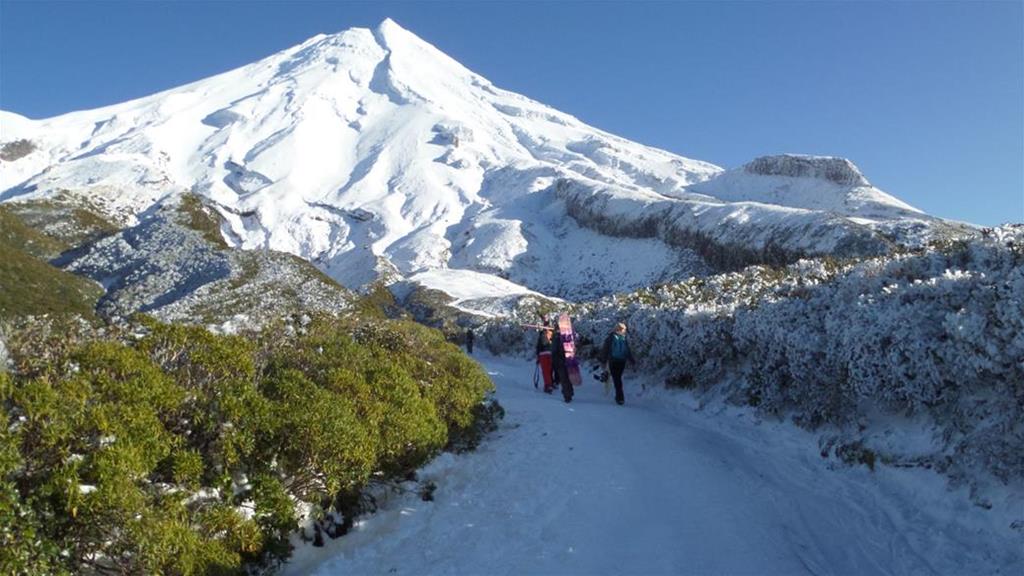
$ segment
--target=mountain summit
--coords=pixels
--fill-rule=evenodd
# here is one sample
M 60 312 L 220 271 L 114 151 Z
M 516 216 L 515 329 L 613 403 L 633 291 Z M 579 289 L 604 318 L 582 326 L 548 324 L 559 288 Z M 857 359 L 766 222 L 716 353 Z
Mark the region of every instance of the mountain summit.
M 477 297 L 534 291 L 574 298 L 628 289 L 730 266 L 825 253 L 855 254 L 885 251 L 892 241 L 921 236 L 938 222 L 870 185 L 848 160 L 789 155 L 761 158 L 733 171 L 618 138 L 547 106 L 498 88 L 388 18 L 374 30 L 358 28 L 316 37 L 247 66 L 137 100 L 37 121 L 0 111 L 3 129 L 0 202 L 69 196 L 85 198 L 122 223 L 133 223 L 155 206 L 194 191 L 222 216 L 221 235 L 233 247 L 287 251 L 310 261 L 349 288 L 380 280 L 410 279 L 450 290 L 453 284 L 478 286 Z

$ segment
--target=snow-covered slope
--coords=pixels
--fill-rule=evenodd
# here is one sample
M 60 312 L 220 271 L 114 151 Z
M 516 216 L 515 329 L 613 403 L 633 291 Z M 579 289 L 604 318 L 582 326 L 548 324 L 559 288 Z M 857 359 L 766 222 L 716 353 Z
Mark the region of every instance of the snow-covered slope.
M 863 177 L 839 178 L 857 170 L 845 160 L 796 157 L 754 162 L 735 172 L 637 144 L 587 126 L 573 117 L 495 86 L 388 19 L 374 29 L 353 29 L 312 39 L 252 64 L 210 78 L 130 102 L 38 121 L 0 112 L 0 145 L 20 152 L 0 165 L 0 202 L 47 198 L 64 189 L 84 196 L 127 225 L 161 200 L 190 190 L 207 199 L 224 217 L 222 233 L 233 247 L 278 249 L 308 259 L 346 286 L 357 287 L 376 279 L 458 268 L 496 275 L 531 289 L 573 298 L 629 289 L 707 271 L 708 254 L 693 242 L 674 242 L 656 234 L 617 234 L 613 237 L 566 206 L 600 200 L 600 190 L 614 190 L 625 214 L 655 203 L 672 214 L 687 236 L 730 222 L 739 232 L 709 241 L 797 253 L 825 253 L 844 243 L 880 249 L 873 225 L 901 221 L 925 222 L 931 219 L 869 185 Z M 568 200 L 555 183 L 569 183 L 578 194 Z
M 896 215 L 921 216 L 920 211 L 872 186 L 853 163 L 843 158 L 793 155 L 760 157 L 736 170 L 728 171 L 711 181 L 693 186 L 690 191 L 730 202 L 757 202 L 804 209 L 823 210 L 852 215 L 876 215 L 882 218 L 891 218 Z

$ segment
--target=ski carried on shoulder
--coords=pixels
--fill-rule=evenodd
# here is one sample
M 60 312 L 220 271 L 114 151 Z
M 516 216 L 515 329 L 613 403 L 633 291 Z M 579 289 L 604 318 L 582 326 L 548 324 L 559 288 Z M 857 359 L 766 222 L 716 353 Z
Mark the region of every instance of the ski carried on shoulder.
M 522 323 L 518 325 L 524 329 L 548 330 L 553 329 L 549 326 L 530 324 L 524 324 Z

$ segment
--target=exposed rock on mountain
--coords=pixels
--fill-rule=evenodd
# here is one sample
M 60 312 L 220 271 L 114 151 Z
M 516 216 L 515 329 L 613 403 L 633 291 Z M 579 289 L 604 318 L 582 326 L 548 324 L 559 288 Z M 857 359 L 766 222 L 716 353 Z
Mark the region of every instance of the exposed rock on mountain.
M 288 314 L 319 311 L 337 313 L 349 308 L 353 295 L 303 261 L 288 254 L 266 251 L 241 251 L 217 246 L 195 228 L 196 215 L 178 206 L 162 206 L 138 224 L 90 245 L 81 253 L 72 253 L 57 261 L 69 270 L 100 282 L 107 291 L 97 306 L 101 314 L 108 317 L 124 317 L 139 311 L 167 321 L 218 323 L 229 321 L 258 325 L 267 320 Z M 202 210 L 194 204 L 190 210 Z

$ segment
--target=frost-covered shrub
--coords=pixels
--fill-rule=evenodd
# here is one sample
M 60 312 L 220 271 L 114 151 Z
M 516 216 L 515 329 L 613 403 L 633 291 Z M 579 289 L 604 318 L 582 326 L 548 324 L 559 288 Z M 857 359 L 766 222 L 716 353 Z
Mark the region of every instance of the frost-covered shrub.
M 512 321 L 494 321 L 486 324 L 476 335 L 477 345 L 482 346 L 492 353 L 513 356 L 525 357 L 533 352 L 532 343 L 536 333 L 524 329 Z
M 574 328 L 594 346 L 582 348 L 581 352 L 586 356 L 596 357 L 607 335 L 619 321 L 629 326 L 631 345 L 638 360 L 647 368 L 655 368 L 702 388 L 709 387 L 718 381 L 727 362 L 733 359 L 731 336 L 732 318 L 714 311 L 697 309 L 655 310 L 635 305 L 620 309 L 609 307 L 595 307 L 575 321 Z
M 568 305 L 559 306 L 557 302 L 533 296 L 526 296 L 519 299 L 513 309 L 508 315 L 492 319 L 479 326 L 476 330 L 477 342 L 492 353 L 527 358 L 533 358 L 538 330 L 529 326 L 539 326 L 546 318 L 556 331 L 557 314 L 565 312 L 576 316 L 575 307 Z M 578 331 L 579 327 L 573 327 Z
M 1021 468 L 1024 365 L 1021 277 L 1024 273 L 1019 227 L 986 234 L 982 239 L 943 249 L 866 261 L 830 282 L 789 291 L 788 297 L 737 311 L 734 332 L 738 355 L 751 361 L 744 371 L 751 391 L 768 410 L 794 412 L 799 420 L 812 425 L 824 422 L 849 423 L 875 409 L 907 414 L 928 413 L 945 431 L 946 450 L 960 457 L 953 467 L 963 472 L 976 462 L 1003 479 L 1023 473 Z
M 812 426 L 827 421 L 841 421 L 849 415 L 848 411 L 852 400 L 843 389 L 848 377 L 840 367 L 829 365 L 825 360 L 826 341 L 825 318 L 814 310 L 814 302 L 801 298 L 795 298 L 770 303 L 755 309 L 742 309 L 737 312 L 734 333 L 738 354 L 745 359 L 744 369 L 748 401 L 764 410 L 779 413 L 798 405 L 804 408 L 799 415 L 799 421 Z
M 812 428 L 828 422 L 855 431 L 880 412 L 931 418 L 939 430 L 932 461 L 952 475 L 966 477 L 981 468 L 1003 479 L 1024 477 L 1024 225 L 1012 225 L 982 232 L 977 238 L 937 243 L 928 248 L 861 260 L 807 259 L 784 268 L 751 267 L 741 271 L 646 289 L 568 308 L 578 332 L 597 346 L 616 322 L 625 322 L 642 368 L 667 380 L 701 389 L 723 388 L 728 398 L 750 404 L 767 413 L 792 416 L 798 423 Z M 525 338 L 506 323 L 489 324 L 487 338 L 523 342 Z M 581 347 L 583 356 L 595 354 L 593 347 Z

